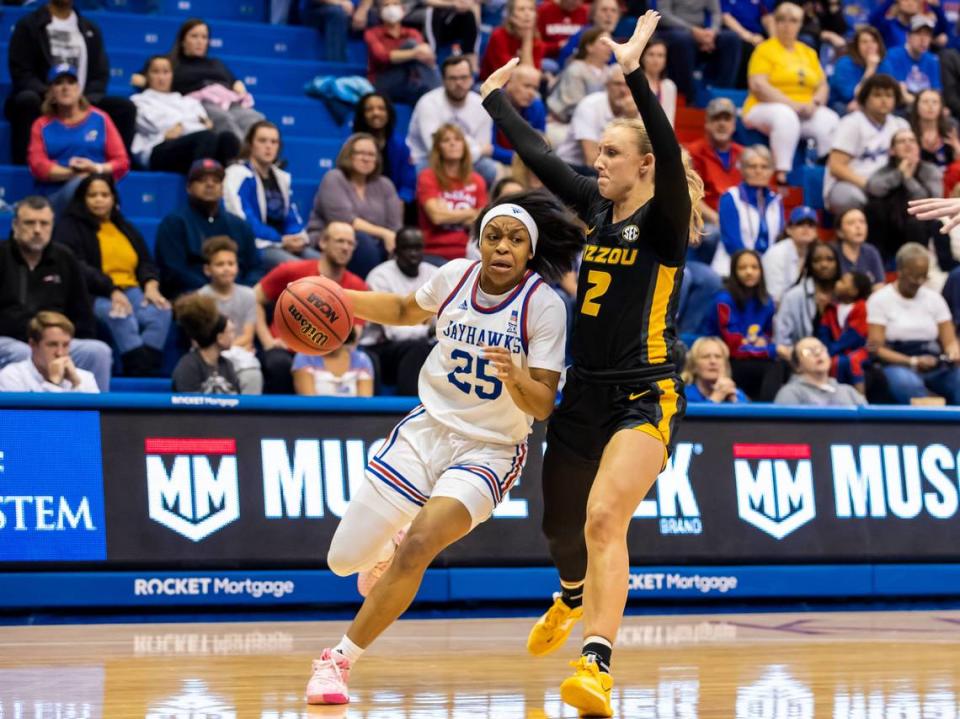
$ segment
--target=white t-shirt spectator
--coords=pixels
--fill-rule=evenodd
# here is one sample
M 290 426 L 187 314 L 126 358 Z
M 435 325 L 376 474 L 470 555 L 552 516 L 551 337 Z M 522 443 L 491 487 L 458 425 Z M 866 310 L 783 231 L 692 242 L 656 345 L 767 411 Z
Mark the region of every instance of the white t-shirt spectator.
M 76 370 L 81 380 L 79 385 L 75 387 L 65 376 L 59 384 L 54 384 L 44 378 L 34 364 L 32 358 L 18 362 L 9 364 L 0 371 L 0 392 L 12 392 L 85 393 L 99 393 L 99 389 L 93 374 L 86 370 L 80 369 Z
M 445 94 L 443 87 L 439 87 L 423 95 L 417 103 L 412 114 L 407 137 L 407 144 L 411 152 L 411 159 L 414 164 L 421 165 L 427 162 L 433 141 L 433 134 L 443 124 L 450 123 L 459 127 L 466 137 L 474 163 L 483 157 L 481 149 L 490 144 L 493 134 L 493 121 L 482 105 L 480 95 L 473 91 L 469 92 L 462 106 L 458 107 L 451 104 Z
M 761 259 L 766 289 L 773 301 L 779 303 L 785 291 L 795 284 L 798 278 L 800 270 L 800 262 L 795 243 L 788 237 L 774 244 L 763 254 Z
M 52 66 L 65 63 L 74 67 L 77 71 L 79 85 L 81 89 L 85 88 L 88 61 L 86 43 L 79 29 L 78 17 L 74 11 L 67 19 L 59 19 L 51 15 L 51 19 L 46 28 L 50 44 Z
M 865 179 L 887 164 L 893 134 L 902 129 L 910 129 L 907 121 L 892 114 L 888 116 L 883 126 L 877 126 L 861 111 L 856 111 L 842 118 L 835 132 L 831 149 L 840 151 L 852 157 L 848 168 Z M 824 181 L 824 198 L 828 197 L 837 180 L 827 168 Z
M 930 342 L 938 340 L 938 325 L 943 322 L 953 320 L 947 303 L 941 295 L 925 287 L 921 287 L 914 298 L 905 298 L 897 291 L 895 283 L 891 283 L 871 295 L 867 302 L 868 323 L 885 326 L 885 340 L 896 342 Z
M 371 291 L 394 293 L 405 296 L 415 292 L 435 275 L 439 268 L 427 262 L 420 262 L 417 277 L 409 277 L 398 268 L 395 260 L 388 260 L 373 268 L 366 277 L 366 281 Z M 400 341 L 423 339 L 429 335 L 430 323 L 411 326 L 383 326 L 371 322 L 366 325 L 361 344 L 366 345 L 376 344 L 385 341 L 395 342 Z
M 603 90 L 589 95 L 580 102 L 573 114 L 567 136 L 557 149 L 556 154 L 567 163 L 582 165 L 586 163 L 580 141 L 585 140 L 599 142 L 605 128 L 614 118 L 607 91 Z
M 328 396 L 351 397 L 358 396 L 358 384 L 361 379 L 374 380 L 374 370 L 371 360 L 364 352 L 353 349 L 350 353 L 350 367 L 343 375 L 337 376 L 326 368 L 323 356 L 310 355 L 299 353 L 295 355 L 292 366 L 292 371 L 308 369 L 314 378 L 316 394 L 320 396 Z

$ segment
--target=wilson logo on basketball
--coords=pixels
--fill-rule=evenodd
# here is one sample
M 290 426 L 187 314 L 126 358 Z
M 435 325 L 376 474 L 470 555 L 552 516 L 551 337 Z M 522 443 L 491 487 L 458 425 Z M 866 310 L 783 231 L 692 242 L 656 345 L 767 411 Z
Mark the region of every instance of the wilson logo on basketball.
M 193 541 L 197 542 L 238 519 L 240 515 L 236 449 L 236 441 L 232 438 L 146 438 L 145 443 L 149 515 L 151 519 Z
M 816 514 L 810 444 L 741 444 L 737 443 L 733 447 L 739 516 L 745 521 L 779 540 L 814 519 Z
M 300 335 L 301 335 L 318 348 L 323 346 L 327 343 L 329 336 L 318 328 L 306 317 L 300 311 L 296 306 L 291 305 L 287 309 L 288 313 L 293 319 Z

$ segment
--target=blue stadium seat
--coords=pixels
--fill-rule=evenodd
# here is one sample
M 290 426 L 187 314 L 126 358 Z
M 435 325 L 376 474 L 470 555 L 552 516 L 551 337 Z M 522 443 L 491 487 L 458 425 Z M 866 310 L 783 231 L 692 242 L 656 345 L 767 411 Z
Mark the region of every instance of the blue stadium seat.
M 802 186 L 803 190 L 804 204 L 816 210 L 820 210 L 824 209 L 823 194 L 825 171 L 825 167 L 818 165 L 808 165 L 803 167 L 802 176 Z
M 221 19 L 263 22 L 267 21 L 267 0 L 160 0 L 160 14 L 180 16 L 185 19 L 189 17 L 200 17 L 212 20 L 216 18 Z
M 366 68 L 362 66 L 323 62 L 314 60 L 282 60 L 249 56 L 232 56 L 217 55 L 255 96 L 259 88 L 264 88 L 272 94 L 302 96 L 305 84 L 318 75 L 346 76 L 351 75 L 365 75 Z M 130 92 L 130 76 L 141 70 L 145 60 L 152 53 L 148 50 L 119 50 L 110 52 L 111 70 L 110 93 L 124 95 Z M 4 63 L 0 67 L 0 83 L 10 85 L 8 64 Z M 8 45 L 3 43 L 0 47 L 0 56 L 7 57 Z
M 322 56 L 320 35 L 313 28 L 259 24 L 221 20 L 217 21 L 209 16 L 201 16 L 210 21 L 212 32 L 210 53 L 218 55 L 243 55 L 266 58 L 319 60 Z M 185 17 L 146 16 L 130 13 L 104 12 L 91 12 L 84 15 L 100 26 L 111 60 L 115 52 L 126 50 L 136 51 L 143 56 L 170 52 L 178 30 Z M 0 26 L 0 39 L 9 37 L 17 21 L 35 8 L 29 7 L 4 9 Z M 366 64 L 365 49 L 357 64 Z
M 170 393 L 172 390 L 171 378 L 123 377 L 112 377 L 110 384 L 110 392 L 117 392 L 140 393 Z

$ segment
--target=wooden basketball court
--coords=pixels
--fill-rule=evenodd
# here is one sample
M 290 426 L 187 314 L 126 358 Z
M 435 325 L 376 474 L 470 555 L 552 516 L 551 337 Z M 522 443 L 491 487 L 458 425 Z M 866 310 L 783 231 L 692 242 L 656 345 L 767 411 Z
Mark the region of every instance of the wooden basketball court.
M 342 708 L 306 707 L 302 698 L 312 656 L 341 636 L 345 622 L 307 622 L 36 626 L 0 628 L 0 717 L 22 719 L 93 717 L 153 719 L 294 719 L 332 716 L 371 719 L 522 719 L 576 716 L 560 703 L 556 689 L 577 649 L 576 640 L 556 655 L 538 660 L 527 656 L 523 645 L 530 619 L 406 620 L 393 627 L 355 669 L 351 683 L 352 705 Z M 735 718 L 740 719 L 957 719 L 960 715 L 960 611 L 908 612 L 628 616 L 614 655 L 616 716 L 643 719 Z

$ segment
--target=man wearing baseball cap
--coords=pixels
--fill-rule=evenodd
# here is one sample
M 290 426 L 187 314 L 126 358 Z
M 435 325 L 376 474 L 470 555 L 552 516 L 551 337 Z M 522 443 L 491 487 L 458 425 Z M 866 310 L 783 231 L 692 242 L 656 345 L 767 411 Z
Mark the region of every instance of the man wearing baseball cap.
M 218 161 L 209 158 L 195 161 L 190 167 L 187 177 L 187 205 L 171 213 L 164 218 L 157 230 L 155 252 L 161 275 L 161 289 L 164 295 L 172 299 L 185 292 L 197 290 L 207 284 L 208 280 L 203 271 L 204 259 L 201 249 L 205 240 L 214 236 L 228 236 L 237 243 L 239 271 L 236 281 L 241 284 L 253 286 L 261 275 L 261 262 L 252 230 L 242 219 L 228 213 L 222 205 L 224 168 Z
M 110 77 L 110 68 L 99 26 L 74 11 L 73 0 L 52 0 L 18 20 L 9 41 L 8 55 L 12 89 L 5 103 L 5 113 L 11 124 L 11 156 L 14 164 L 25 164 L 31 126 L 38 116 L 55 67 L 66 65 L 72 66 L 83 95 L 89 102 L 109 115 L 128 150 L 135 134 L 136 108 L 128 98 L 105 96 Z
M 808 206 L 798 206 L 791 211 L 786 228 L 786 235 L 767 250 L 761 258 L 767 292 L 777 304 L 786 290 L 796 283 L 810 245 L 817 239 L 818 219 L 816 212 Z
M 700 208 L 707 226 L 703 244 L 696 250 L 694 258 L 710 264 L 716 245 L 716 231 L 719 225 L 718 209 L 720 196 L 741 181 L 739 162 L 743 147 L 731 139 L 736 128 L 737 110 L 733 102 L 727 97 L 716 97 L 708 103 L 706 110 L 705 135 L 687 146 L 694 167 L 703 180 L 705 193 Z
M 942 90 L 939 58 L 929 50 L 934 36 L 935 22 L 927 16 L 918 14 L 913 16 L 904 46 L 890 49 L 876 71 L 890 75 L 900 82 L 906 104 L 913 104 L 916 95 L 923 90 L 929 89 Z

